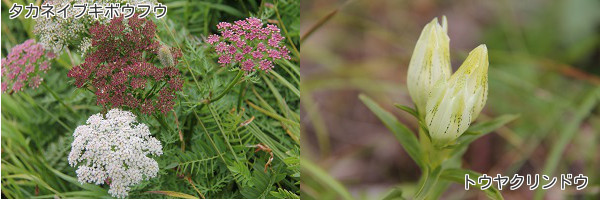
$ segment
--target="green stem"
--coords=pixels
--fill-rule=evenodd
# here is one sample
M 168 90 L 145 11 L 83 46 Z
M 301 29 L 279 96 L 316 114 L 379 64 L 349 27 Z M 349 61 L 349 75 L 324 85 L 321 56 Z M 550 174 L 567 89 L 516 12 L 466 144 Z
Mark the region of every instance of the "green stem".
M 237 111 L 240 112 L 240 110 L 243 99 L 245 92 L 246 86 L 246 82 L 242 82 L 240 86 L 240 90 L 238 98 L 237 107 Z
M 418 187 L 417 187 L 418 189 L 414 197 L 416 199 L 420 198 L 422 195 L 425 185 L 429 178 L 429 173 L 430 175 L 429 169 L 423 169 L 423 173 L 419 179 Z
M 442 149 L 438 148 L 432 143 L 427 135 L 427 132 L 423 128 L 419 128 L 419 137 L 421 145 L 423 148 L 425 165 L 422 170 L 423 174 L 419 181 L 419 189 L 415 195 L 415 199 L 425 199 L 433 192 L 432 188 L 435 188 L 441 173 L 444 167 L 442 165 L 445 160 L 447 160 L 449 151 L 448 149 Z
M 214 98 L 210 98 L 206 100 L 205 100 L 204 104 L 209 104 L 213 102 L 217 101 L 227 94 L 233 87 L 241 78 L 243 76 L 244 72 L 243 70 L 239 70 L 238 74 L 236 76 L 220 94 Z
M 218 115 L 214 109 L 210 106 L 208 106 L 209 110 L 211 113 L 220 131 L 227 146 L 231 152 L 236 162 L 240 162 L 235 151 L 233 149 L 230 142 L 229 141 L 228 137 L 225 133 L 222 126 L 221 127 L 220 119 L 218 116 Z
M 442 168 L 443 167 L 439 166 L 435 168 L 426 167 L 428 168 L 424 171 L 424 176 L 423 180 L 418 188 L 419 188 L 418 192 L 416 194 L 414 199 L 420 200 L 425 199 L 429 196 L 432 191 L 433 191 L 432 188 L 435 188 L 442 171 Z
M 150 91 L 149 95 L 145 97 L 144 96 L 144 100 L 149 99 L 147 98 L 151 98 L 155 95 L 158 94 L 160 90 L 165 87 L 167 83 L 163 83 L 161 86 L 156 89 L 156 85 L 158 85 L 158 82 Z
M 200 85 L 196 78 L 196 77 L 193 72 L 188 61 L 185 56 L 182 56 L 183 61 L 185 62 L 186 66 L 192 77 L 196 85 L 199 90 L 201 89 Z M 160 20 L 163 24 L 165 28 L 169 33 L 172 38 L 173 38 L 174 42 L 180 50 L 183 50 L 177 41 L 177 40 L 174 34 L 168 26 L 164 17 L 162 20 Z
M 211 144 L 216 151 L 223 162 L 227 165 L 228 163 L 223 156 L 223 155 L 210 135 L 205 125 L 204 124 L 196 111 L 197 110 L 192 109 L 192 111 L 194 114 L 194 115 L 203 129 L 205 134 L 209 140 Z M 191 101 L 186 97 L 188 96 L 182 96 L 187 99 L 185 100 L 187 101 Z M 206 104 L 201 104 L 204 105 Z

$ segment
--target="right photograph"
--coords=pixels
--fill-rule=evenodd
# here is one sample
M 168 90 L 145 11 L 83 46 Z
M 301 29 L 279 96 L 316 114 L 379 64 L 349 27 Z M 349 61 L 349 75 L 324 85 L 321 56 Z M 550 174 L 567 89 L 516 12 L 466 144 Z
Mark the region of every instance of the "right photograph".
M 300 195 L 302 199 L 548 199 L 600 199 L 600 11 L 600 2 L 585 0 L 535 0 L 529 1 L 511 0 L 489 1 L 462 0 L 456 1 L 422 0 L 373 0 L 325 1 L 307 0 L 301 2 L 301 23 L 300 42 L 302 46 L 301 68 L 301 174 Z

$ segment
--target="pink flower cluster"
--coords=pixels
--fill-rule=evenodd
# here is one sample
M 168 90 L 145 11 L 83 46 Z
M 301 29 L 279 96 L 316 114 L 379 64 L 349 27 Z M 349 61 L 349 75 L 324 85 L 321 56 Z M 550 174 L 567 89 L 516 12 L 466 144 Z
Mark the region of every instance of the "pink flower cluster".
M 27 85 L 32 88 L 38 87 L 42 80 L 39 72 L 45 73 L 50 67 L 50 60 L 56 56 L 51 51 L 47 51 L 42 45 L 37 43 L 32 39 L 30 39 L 21 44 L 14 46 L 6 58 L 2 58 L 1 63 L 2 67 L 1 68 L 2 79 L 1 90 L 4 92 L 11 90 L 15 92 L 20 91 Z
M 181 91 L 183 83 L 179 70 L 175 67 L 178 58 L 182 56 L 180 51 L 173 49 L 171 55 L 175 61 L 174 65 L 161 67 L 154 65 L 152 61 L 157 60 L 160 46 L 159 42 L 155 40 L 156 26 L 152 21 L 134 16 L 126 20 L 122 17 L 112 19 L 107 25 L 97 23 L 90 28 L 92 47 L 83 64 L 76 66 L 69 71 L 68 77 L 75 78 L 75 85 L 80 88 L 92 86 L 97 97 L 97 104 L 103 106 L 107 109 L 122 107 L 128 107 L 132 110 L 136 109 L 145 114 L 150 114 L 159 111 L 165 114 L 173 109 L 176 91 Z
M 290 60 L 289 51 L 286 46 L 280 43 L 285 38 L 280 34 L 280 30 L 277 26 L 269 24 L 265 27 L 261 20 L 256 18 L 247 18 L 244 20 L 238 20 L 233 23 L 221 22 L 217 25 L 220 35 L 214 34 L 207 37 L 206 42 L 214 46 L 214 48 L 219 56 L 218 61 L 223 67 L 230 65 L 238 64 L 240 68 L 248 73 L 259 69 L 267 72 L 273 68 L 273 61 L 280 59 Z

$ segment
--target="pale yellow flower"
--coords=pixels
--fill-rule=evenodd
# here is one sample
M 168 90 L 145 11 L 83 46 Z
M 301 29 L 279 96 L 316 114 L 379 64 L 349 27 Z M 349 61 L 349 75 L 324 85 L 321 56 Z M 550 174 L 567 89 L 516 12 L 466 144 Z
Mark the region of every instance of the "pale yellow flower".
M 447 22 L 445 16 L 442 19 L 442 25 L 439 24 L 437 18 L 433 19 L 430 23 L 425 26 L 418 40 L 409 65 L 407 83 L 409 93 L 420 113 L 424 115 L 424 112 L 428 97 L 434 85 L 438 84 L 438 81 L 445 82 L 450 76 L 451 72 L 449 46 L 449 38 L 447 34 Z
M 456 139 L 467 130 L 470 125 L 478 116 L 484 106 L 487 99 L 488 87 L 488 82 L 487 78 L 488 72 L 488 54 L 486 45 L 480 45 L 471 52 L 465 61 L 457 71 L 450 78 L 447 82 L 437 84 L 433 89 L 427 101 L 425 118 L 425 122 L 432 140 L 438 144 L 445 144 Z

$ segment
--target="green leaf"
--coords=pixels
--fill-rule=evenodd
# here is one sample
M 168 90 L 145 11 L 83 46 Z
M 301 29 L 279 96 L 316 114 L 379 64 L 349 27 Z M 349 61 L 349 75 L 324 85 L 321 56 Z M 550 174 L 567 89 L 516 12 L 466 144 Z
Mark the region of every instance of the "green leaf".
M 319 182 L 329 189 L 337 193 L 341 198 L 341 199 L 350 200 L 354 199 L 347 189 L 339 182 L 336 180 L 328 173 L 324 170 L 320 168 L 309 160 L 300 157 L 301 161 L 301 171 L 302 177 L 310 177 L 314 178 Z
M 276 183 L 278 178 L 277 175 L 273 175 L 270 170 L 266 173 L 262 171 L 262 163 L 255 163 L 254 168 L 252 175 L 252 186 L 249 186 L 241 188 L 240 192 L 245 198 L 254 199 L 261 199 L 268 198 L 270 193 L 274 188 L 274 184 Z
M 431 171 L 430 172 L 428 168 L 428 172 L 425 175 L 425 180 L 423 184 L 417 193 L 417 194 L 414 199 L 419 199 L 419 200 L 427 198 L 427 194 L 428 195 L 430 190 L 436 185 L 440 176 L 442 170 L 441 166 L 439 166 L 437 167 Z
M 508 114 L 507 115 L 503 115 L 494 119 L 476 124 L 472 126 L 460 136 L 457 140 L 458 145 L 456 147 L 452 155 L 457 156 L 461 156 L 465 152 L 468 145 L 477 139 L 497 129 L 514 120 L 520 115 Z
M 279 187 L 277 192 L 273 191 L 271 191 L 271 195 L 276 198 L 281 199 L 300 199 L 300 197 L 292 192 L 289 191 L 281 188 L 280 189 Z
M 250 171 L 244 163 L 240 162 L 233 162 L 233 165 L 227 167 L 229 168 L 229 169 L 232 173 L 235 179 L 238 184 L 251 187 L 252 186 L 253 186 L 251 179 L 252 181 L 252 176 Z
M 75 178 L 67 175 L 57 170 L 52 168 L 46 164 L 43 164 L 47 167 L 46 169 L 50 171 L 60 178 L 61 178 L 83 189 L 87 191 L 92 191 L 97 193 L 106 194 L 107 194 L 107 190 L 97 185 L 86 183 L 82 184 Z
M 489 133 L 501 127 L 518 118 L 520 116 L 518 115 L 507 114 L 509 115 L 503 115 L 494 119 L 476 124 L 470 127 L 457 140 L 460 145 L 468 145 L 472 142 L 484 135 Z
M 401 200 L 406 199 L 402 197 L 402 193 L 403 193 L 399 187 L 396 187 L 389 191 L 385 197 L 381 200 Z
M 395 104 L 393 105 L 400 109 L 410 114 L 416 118 L 419 119 L 418 114 L 418 112 L 414 109 L 407 106 L 402 105 L 398 104 Z
M 171 169 L 176 167 L 180 164 L 177 162 L 172 162 L 164 168 L 169 169 Z
M 486 134 L 495 130 L 514 120 L 519 117 L 519 115 L 511 114 L 506 114 L 508 115 L 503 115 L 494 119 L 476 124 L 470 127 L 469 128 L 465 133 L 469 132 L 471 133 L 475 133 L 475 135 L 481 135 Z
M 470 177 L 478 177 L 482 175 L 479 173 L 464 169 L 445 169 L 441 174 L 440 179 L 451 181 L 463 184 L 465 183 L 465 174 L 469 174 Z M 491 199 L 498 200 L 502 200 L 503 198 L 501 194 L 497 189 L 493 187 L 489 187 L 488 189 L 481 191 L 485 192 L 486 196 Z M 480 188 L 482 184 L 478 184 L 476 180 L 475 182 L 476 182 L 474 186 L 470 186 L 475 188 L 480 189 Z
M 423 168 L 422 151 L 420 144 L 417 138 L 414 133 L 401 123 L 390 113 L 386 111 L 371 99 L 365 95 L 361 94 L 360 93 L 359 97 L 362 102 L 375 114 L 396 137 L 410 157 L 415 161 L 417 165 Z
M 276 77 L 280 82 L 281 83 L 293 92 L 296 96 L 300 97 L 300 92 L 295 86 L 290 83 L 283 77 L 276 72 L 275 71 L 271 71 L 270 74 Z

